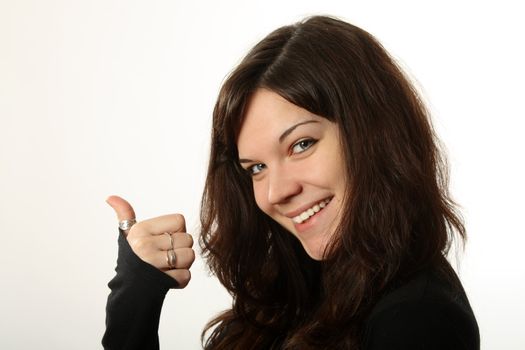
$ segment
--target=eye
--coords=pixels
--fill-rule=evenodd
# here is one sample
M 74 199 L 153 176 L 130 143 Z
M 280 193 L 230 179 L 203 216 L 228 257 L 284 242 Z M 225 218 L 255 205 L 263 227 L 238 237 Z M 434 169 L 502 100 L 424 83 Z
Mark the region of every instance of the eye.
M 310 148 L 310 147 L 316 143 L 316 140 L 312 139 L 303 139 L 293 145 L 292 149 L 292 153 L 295 154 L 301 153 L 305 151 Z
M 265 168 L 266 168 L 266 165 L 262 163 L 258 163 L 251 166 L 246 169 L 251 176 L 255 175 L 259 173 Z

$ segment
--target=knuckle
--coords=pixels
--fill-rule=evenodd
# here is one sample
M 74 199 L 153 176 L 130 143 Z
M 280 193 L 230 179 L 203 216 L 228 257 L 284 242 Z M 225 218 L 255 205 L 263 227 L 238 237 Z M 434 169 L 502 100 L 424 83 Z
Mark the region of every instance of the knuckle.
M 177 279 L 178 283 L 183 287 L 187 286 L 191 278 L 191 274 L 189 270 L 180 270 L 179 273 L 179 275 Z
M 185 226 L 185 219 L 183 215 L 179 213 L 175 214 L 174 215 L 174 219 L 177 225 L 178 226 L 182 227 Z
M 129 240 L 128 241 L 130 245 L 133 249 L 135 251 L 146 251 L 151 247 L 151 243 L 149 240 L 145 239 L 145 237 L 140 236 L 138 237 L 133 237 Z
M 193 249 L 190 249 L 188 253 L 189 256 L 188 257 L 189 262 L 190 266 L 194 262 L 196 257 L 195 252 Z
M 139 235 L 144 232 L 145 228 L 145 224 L 143 222 L 139 222 L 139 223 L 134 224 L 130 229 L 128 233 L 128 237 L 138 236 Z
M 180 232 L 173 232 L 172 234 L 174 238 L 175 239 L 180 242 L 185 239 L 184 233 Z
M 193 249 L 189 248 L 182 248 L 178 250 L 178 252 L 180 259 L 180 265 L 179 263 L 180 268 L 189 268 L 193 263 L 195 259 L 195 253 Z

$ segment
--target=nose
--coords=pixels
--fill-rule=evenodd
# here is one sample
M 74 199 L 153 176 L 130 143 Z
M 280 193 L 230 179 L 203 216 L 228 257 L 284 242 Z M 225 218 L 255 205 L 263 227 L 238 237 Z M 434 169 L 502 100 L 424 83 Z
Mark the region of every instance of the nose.
M 284 167 L 279 168 L 274 168 L 273 171 L 270 171 L 270 177 L 268 187 L 268 202 L 273 205 L 287 202 L 294 196 L 302 192 L 302 186 L 298 178 Z

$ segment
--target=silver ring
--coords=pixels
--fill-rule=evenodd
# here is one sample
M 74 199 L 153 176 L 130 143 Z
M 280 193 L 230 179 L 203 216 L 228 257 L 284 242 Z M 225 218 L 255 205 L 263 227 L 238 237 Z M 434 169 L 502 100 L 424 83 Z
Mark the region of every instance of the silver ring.
M 174 245 L 174 241 L 172 235 L 173 234 L 169 232 L 165 232 L 165 234 L 169 236 L 170 240 L 170 245 L 174 251 L 175 248 Z
M 176 257 L 175 253 L 173 249 L 169 249 L 167 252 L 167 262 L 169 267 L 173 269 L 174 268 L 175 268 L 176 261 Z
M 132 219 L 119 221 L 119 229 L 125 232 L 126 233 L 128 233 L 132 226 L 136 223 L 136 219 L 134 218 Z

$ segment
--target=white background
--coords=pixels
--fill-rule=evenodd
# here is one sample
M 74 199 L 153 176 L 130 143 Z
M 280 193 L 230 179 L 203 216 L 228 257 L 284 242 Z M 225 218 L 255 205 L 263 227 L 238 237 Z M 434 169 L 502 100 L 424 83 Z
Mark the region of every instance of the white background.
M 334 14 L 373 33 L 413 76 L 430 105 L 439 135 L 447 146 L 451 165 L 451 188 L 465 215 L 470 240 L 458 268 L 479 323 L 483 349 L 525 349 L 525 280 L 523 210 L 524 191 L 523 140 L 525 62 L 523 10 L 513 1 L 434 1 L 197 1 L 33 0 L 0 0 L 0 349 L 100 349 L 108 281 L 113 277 L 116 254 L 116 217 L 104 201 L 108 195 L 119 194 L 133 203 L 139 219 L 175 212 L 185 213 L 189 230 L 197 232 L 199 206 L 208 155 L 211 113 L 221 82 L 247 50 L 271 30 L 313 14 Z M 229 304 L 228 295 L 197 259 L 191 284 L 184 290 L 168 292 L 159 329 L 162 349 L 200 349 L 199 335 L 206 321 Z

